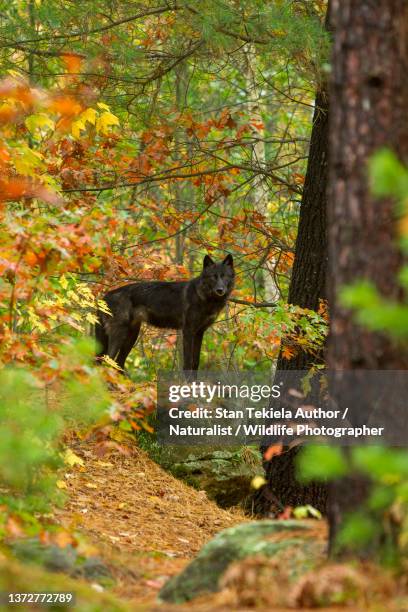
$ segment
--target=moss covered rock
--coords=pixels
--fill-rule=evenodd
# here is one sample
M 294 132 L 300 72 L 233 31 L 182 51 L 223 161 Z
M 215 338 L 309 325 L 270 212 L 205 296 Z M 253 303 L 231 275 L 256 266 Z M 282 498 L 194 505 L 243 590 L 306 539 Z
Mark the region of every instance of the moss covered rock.
M 183 457 L 179 457 L 170 467 L 172 473 L 179 478 L 185 480 L 191 485 L 201 490 L 205 490 L 209 498 L 214 500 L 221 507 L 226 508 L 240 504 L 250 495 L 251 491 L 250 487 L 252 479 L 262 472 L 262 462 L 260 454 L 248 446 L 243 448 L 230 450 L 204 449 L 191 451 Z
M 113 581 L 111 573 L 109 569 L 99 557 L 93 556 L 86 558 L 78 554 L 78 550 L 71 545 L 60 547 L 53 544 L 44 544 L 40 542 L 38 538 L 27 538 L 25 539 L 17 540 L 10 545 L 10 550 L 14 557 L 25 563 L 32 563 L 42 566 L 49 571 L 60 572 L 67 574 L 73 577 L 81 577 L 87 580 L 95 580 L 100 582 L 109 583 Z
M 297 553 L 293 555 L 295 562 L 289 573 L 296 576 L 309 570 L 316 560 L 320 558 L 325 547 L 325 543 L 313 537 L 313 527 L 311 523 L 292 520 L 285 521 L 257 521 L 224 530 L 202 548 L 198 555 L 179 575 L 172 578 L 164 585 L 159 594 L 160 600 L 173 603 L 180 603 L 190 600 L 199 595 L 219 590 L 219 580 L 231 563 L 253 556 L 260 555 L 267 557 L 273 557 L 293 546 Z

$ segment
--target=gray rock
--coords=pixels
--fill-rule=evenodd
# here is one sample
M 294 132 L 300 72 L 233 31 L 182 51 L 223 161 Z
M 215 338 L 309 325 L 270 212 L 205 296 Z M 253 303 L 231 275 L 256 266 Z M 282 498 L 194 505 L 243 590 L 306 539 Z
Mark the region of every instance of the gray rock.
M 181 603 L 205 593 L 218 591 L 220 578 L 231 563 L 255 555 L 261 555 L 272 557 L 289 547 L 295 547 L 300 554 L 296 554 L 296 565 L 293 569 L 293 574 L 300 573 L 309 569 L 313 560 L 318 558 L 322 553 L 324 546 L 322 542 L 315 542 L 308 534 L 310 523 L 292 520 L 280 521 L 268 521 L 264 520 L 243 524 L 222 531 L 203 547 L 196 558 L 185 568 L 181 574 L 170 579 L 161 590 L 159 596 L 160 600 L 173 603 Z M 272 536 L 283 533 L 283 537 L 274 538 Z M 296 529 L 296 535 L 289 533 Z M 285 539 L 284 535 L 285 531 L 289 532 Z M 304 532 L 304 538 L 299 532 Z
M 61 572 L 74 577 L 82 577 L 87 580 L 111 579 L 112 575 L 109 569 L 100 558 L 95 556 L 87 558 L 80 556 L 74 546 L 68 545 L 62 548 L 52 544 L 43 544 L 36 538 L 28 538 L 13 542 L 11 546 L 11 550 L 13 554 L 18 560 L 30 563 L 34 563 L 54 572 Z

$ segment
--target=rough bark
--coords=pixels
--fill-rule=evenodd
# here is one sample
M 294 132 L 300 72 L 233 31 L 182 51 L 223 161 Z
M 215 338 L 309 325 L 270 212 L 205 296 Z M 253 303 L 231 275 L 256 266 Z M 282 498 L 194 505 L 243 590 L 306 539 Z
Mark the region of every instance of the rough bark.
M 321 299 L 326 298 L 325 285 L 327 262 L 326 223 L 328 154 L 328 97 L 326 89 L 322 86 L 316 97 L 308 161 L 301 204 L 294 263 L 289 291 L 288 303 L 310 309 L 317 310 Z M 326 488 L 319 484 L 301 485 L 296 478 L 295 459 L 301 448 L 295 447 L 280 455 L 274 457 L 265 466 L 268 484 L 255 499 L 256 510 L 261 513 L 281 510 L 287 506 L 310 504 L 322 511 L 326 508 Z M 319 358 L 301 350 L 293 359 L 287 360 L 280 354 L 277 365 L 277 370 L 308 370 Z
M 295 256 L 288 296 L 288 303 L 313 310 L 318 310 L 320 300 L 326 297 L 325 285 L 326 281 L 327 255 L 326 224 L 328 157 L 328 118 L 329 114 L 328 95 L 325 88 L 321 88 L 316 94 L 315 107 L 306 176 L 300 209 L 298 231 L 295 249 Z M 309 368 L 314 359 L 305 351 L 300 351 L 293 359 L 285 360 L 281 353 L 277 366 L 277 370 L 301 370 Z
M 367 161 L 374 152 L 385 146 L 395 151 L 403 161 L 408 162 L 408 39 L 407 35 L 408 7 L 406 0 L 332 0 L 331 21 L 335 31 L 330 90 L 330 157 L 328 211 L 329 245 L 328 292 L 331 316 L 327 354 L 328 368 L 336 371 L 340 389 L 345 369 L 404 369 L 408 365 L 406 357 L 385 335 L 371 332 L 356 325 L 350 312 L 341 305 L 339 298 L 340 288 L 362 278 L 372 281 L 384 296 L 399 300 L 400 294 L 397 278 L 400 261 L 394 223 L 395 203 L 388 199 L 376 200 L 370 192 L 367 177 Z M 367 489 L 366 482 L 354 474 L 353 479 L 346 479 L 331 486 L 329 501 L 330 540 L 332 545 L 347 512 L 358 509 L 364 501 Z M 362 392 L 361 403 L 368 401 Z

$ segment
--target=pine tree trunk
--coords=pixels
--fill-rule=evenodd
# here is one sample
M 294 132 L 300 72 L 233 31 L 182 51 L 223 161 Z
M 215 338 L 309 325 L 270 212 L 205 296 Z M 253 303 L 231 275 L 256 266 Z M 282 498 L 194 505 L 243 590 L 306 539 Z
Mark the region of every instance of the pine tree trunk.
M 308 161 L 299 219 L 298 232 L 295 249 L 295 257 L 289 292 L 288 303 L 317 311 L 321 299 L 326 298 L 325 285 L 327 262 L 326 230 L 327 180 L 328 162 L 327 158 L 328 142 L 328 95 L 323 86 L 316 96 Z M 259 513 L 271 512 L 276 513 L 288 506 L 296 506 L 310 504 L 324 512 L 326 504 L 326 487 L 319 484 L 302 485 L 296 480 L 295 459 L 301 447 L 295 447 L 280 455 L 274 457 L 264 465 L 268 484 L 255 499 L 255 508 Z M 287 360 L 280 354 L 277 365 L 277 370 L 305 370 L 320 359 L 301 350 L 293 359 Z
M 327 252 L 327 224 L 326 220 L 328 177 L 329 99 L 326 82 L 322 80 L 316 94 L 308 160 L 300 211 L 294 261 L 287 303 L 317 311 L 321 300 L 326 300 Z M 309 504 L 323 512 L 326 512 L 327 487 L 319 483 L 301 484 L 296 477 L 296 459 L 302 447 L 296 446 L 273 458 L 264 465 L 267 479 L 267 484 L 255 498 L 255 509 L 262 514 L 271 511 L 275 513 L 289 506 L 293 507 Z M 277 371 L 298 370 L 309 370 L 313 364 L 324 362 L 323 348 L 321 354 L 316 356 L 301 349 L 291 360 L 285 359 L 281 350 L 277 364 Z M 325 29 L 331 33 L 330 14 L 328 9 L 325 22 Z
M 395 299 L 401 296 L 396 276 L 401 262 L 395 235 L 395 202 L 385 199 L 378 200 L 371 195 L 367 178 L 367 162 L 371 155 L 380 148 L 386 146 L 394 150 L 404 162 L 408 162 L 408 123 L 407 119 L 408 99 L 408 5 L 406 0 L 332 0 L 331 20 L 335 34 L 332 63 L 330 99 L 330 154 L 328 224 L 329 257 L 328 288 L 331 322 L 327 355 L 329 370 L 340 370 L 336 375 L 341 383 L 344 369 L 405 369 L 408 365 L 406 357 L 385 335 L 371 332 L 356 325 L 349 311 L 342 307 L 338 295 L 340 288 L 362 278 L 372 281 L 383 295 Z M 329 514 L 331 547 L 347 512 L 360 508 L 367 494 L 367 483 L 356 475 L 333 484 L 329 497 Z M 362 391 L 361 403 L 367 401 Z M 379 536 L 370 551 L 380 542 Z M 369 553 L 368 548 L 360 554 Z

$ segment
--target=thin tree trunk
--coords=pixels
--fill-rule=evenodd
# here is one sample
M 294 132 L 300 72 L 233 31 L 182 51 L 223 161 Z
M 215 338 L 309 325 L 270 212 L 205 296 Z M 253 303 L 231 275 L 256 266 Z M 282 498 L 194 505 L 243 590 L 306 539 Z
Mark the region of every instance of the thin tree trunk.
M 408 365 L 407 356 L 382 334 L 371 332 L 355 324 L 349 311 L 342 306 L 339 299 L 339 289 L 359 279 L 368 279 L 376 285 L 382 295 L 399 300 L 401 291 L 397 281 L 400 258 L 393 219 L 395 215 L 395 203 L 389 199 L 378 200 L 371 195 L 367 178 L 367 162 L 372 154 L 380 148 L 386 146 L 394 150 L 404 162 L 408 161 L 408 123 L 407 119 L 408 97 L 408 5 L 406 0 L 333 0 L 331 18 L 335 34 L 331 78 L 330 159 L 330 181 L 328 215 L 329 260 L 328 283 L 331 322 L 327 355 L 329 369 L 335 370 L 340 390 L 346 369 L 405 369 Z M 367 482 L 357 475 L 332 484 L 329 497 L 330 542 L 332 551 L 335 539 L 347 513 L 361 508 L 367 494 Z M 381 525 L 378 525 L 378 538 L 361 552 L 361 556 L 375 552 L 382 538 Z M 368 400 L 362 388 L 361 399 L 362 409 Z
M 183 62 L 176 68 L 175 77 L 176 94 L 175 99 L 177 111 L 182 114 L 186 105 L 186 99 L 188 88 L 188 68 L 187 63 Z M 186 186 L 184 182 L 176 181 L 174 185 L 174 204 L 177 211 L 182 214 L 185 208 Z M 175 263 L 183 266 L 185 258 L 185 248 L 186 232 L 182 231 L 175 236 Z M 187 138 L 185 132 L 180 125 L 175 132 L 175 162 L 177 166 L 182 158 L 182 149 L 185 145 L 184 140 Z M 183 341 L 181 331 L 177 331 L 177 353 L 180 369 L 182 368 L 183 360 Z
M 265 166 L 266 156 L 264 137 L 265 137 L 264 130 L 258 127 L 263 124 L 263 119 L 261 109 L 261 91 L 257 77 L 257 59 L 255 47 L 253 43 L 248 43 L 244 49 L 244 71 L 246 83 L 247 97 L 247 107 L 252 123 L 256 123 L 257 127 L 251 124 L 251 135 L 254 140 L 251 153 L 251 162 L 257 167 L 261 167 Z M 267 207 L 269 198 L 269 191 L 261 174 L 255 177 L 252 186 L 251 197 L 255 210 L 265 217 L 270 214 Z M 265 294 L 265 301 L 270 302 L 276 302 L 280 297 L 280 292 L 277 286 L 273 275 L 276 262 L 272 259 L 267 259 L 262 270 L 263 282 Z

